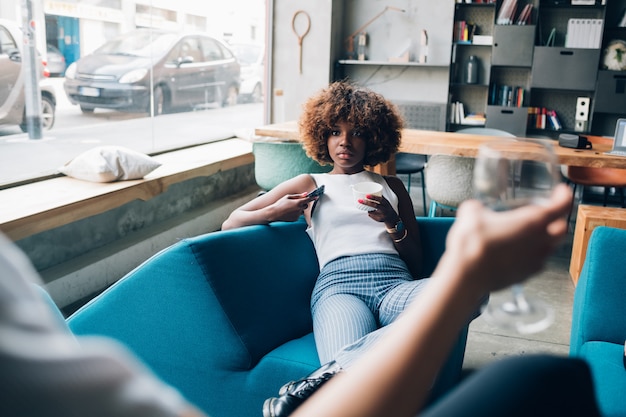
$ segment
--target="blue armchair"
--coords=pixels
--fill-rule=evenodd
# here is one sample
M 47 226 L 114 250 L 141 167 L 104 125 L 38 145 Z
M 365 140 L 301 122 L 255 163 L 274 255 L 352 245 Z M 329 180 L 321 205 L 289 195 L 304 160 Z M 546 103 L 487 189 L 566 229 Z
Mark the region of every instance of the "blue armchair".
M 575 291 L 570 346 L 570 355 L 585 359 L 590 365 L 599 404 L 603 415 L 609 417 L 626 415 L 626 371 L 623 363 L 624 343 L 626 336 L 626 270 L 624 264 L 624 252 L 626 248 L 626 230 L 601 226 L 594 229 L 588 244 L 585 262 Z
M 305 232 L 305 222 L 299 221 L 294 223 L 276 223 L 269 226 L 254 226 L 228 231 L 217 232 L 183 240 L 155 255 L 68 318 L 68 325 L 75 334 L 105 335 L 119 340 L 131 349 L 158 375 L 210 415 L 218 417 L 259 416 L 265 399 L 276 394 L 280 386 L 291 380 L 301 378 L 320 366 L 312 333 L 312 323 L 309 306 L 312 289 L 318 273 L 318 265 L 313 246 Z M 425 219 L 419 219 L 420 231 L 424 242 L 425 276 L 431 273 L 445 247 L 445 238 L 453 219 L 447 218 Z M 432 396 L 436 397 L 453 386 L 460 378 L 467 334 L 467 328 L 461 334 L 457 345 L 440 375 Z

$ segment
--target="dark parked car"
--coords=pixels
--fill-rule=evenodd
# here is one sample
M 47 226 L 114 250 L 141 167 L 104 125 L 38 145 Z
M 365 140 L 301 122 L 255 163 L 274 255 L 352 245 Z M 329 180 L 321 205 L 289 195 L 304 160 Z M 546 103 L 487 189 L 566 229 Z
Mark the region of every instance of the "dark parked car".
M 67 68 L 64 89 L 71 103 L 78 104 L 83 112 L 93 112 L 96 107 L 137 112 L 150 112 L 152 95 L 156 115 L 178 108 L 193 108 L 209 104 L 230 105 L 236 104 L 240 81 L 240 65 L 230 49 L 223 43 L 211 37 L 199 34 L 182 34 L 150 29 L 138 29 L 107 42 L 91 54 L 80 59 Z
M 27 128 L 25 117 L 24 77 L 22 73 L 22 53 L 20 48 L 23 43 L 21 30 L 14 22 L 0 18 L 0 125 L 19 125 L 24 133 Z M 53 128 L 55 117 L 56 98 L 54 89 L 45 76 L 49 74 L 42 64 L 38 69 L 40 73 L 41 107 L 41 118 L 44 131 Z

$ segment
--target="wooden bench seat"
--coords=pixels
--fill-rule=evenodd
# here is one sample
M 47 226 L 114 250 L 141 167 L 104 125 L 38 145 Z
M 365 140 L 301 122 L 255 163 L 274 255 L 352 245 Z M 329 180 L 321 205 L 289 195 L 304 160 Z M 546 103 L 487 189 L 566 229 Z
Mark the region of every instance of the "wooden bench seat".
M 6 189 L 0 191 L 0 230 L 14 241 L 113 209 L 134 200 L 148 200 L 166 191 L 169 186 L 192 178 L 209 175 L 253 163 L 252 144 L 244 140 L 235 138 L 153 156 L 163 164 L 143 179 L 108 183 L 98 183 L 79 180 L 64 176 Z

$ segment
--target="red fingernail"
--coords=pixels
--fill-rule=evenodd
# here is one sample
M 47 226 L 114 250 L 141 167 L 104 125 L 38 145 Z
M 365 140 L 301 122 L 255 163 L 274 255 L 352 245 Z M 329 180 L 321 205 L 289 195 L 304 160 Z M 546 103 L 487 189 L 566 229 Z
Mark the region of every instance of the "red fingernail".
M 363 204 L 364 200 L 363 202 L 363 199 L 358 199 L 358 203 Z
M 372 197 L 372 195 L 366 195 L 367 200 L 368 199 L 371 199 Z

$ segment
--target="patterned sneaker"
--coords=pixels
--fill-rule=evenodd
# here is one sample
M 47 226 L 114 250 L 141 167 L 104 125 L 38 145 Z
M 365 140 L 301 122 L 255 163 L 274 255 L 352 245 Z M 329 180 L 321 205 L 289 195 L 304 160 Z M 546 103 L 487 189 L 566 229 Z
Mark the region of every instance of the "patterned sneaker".
M 265 401 L 263 407 L 263 417 L 287 417 L 319 388 L 337 373 L 341 371 L 341 367 L 335 362 L 331 361 L 308 376 L 304 379 L 290 382 L 284 385 L 279 391 L 279 397 L 270 398 Z

